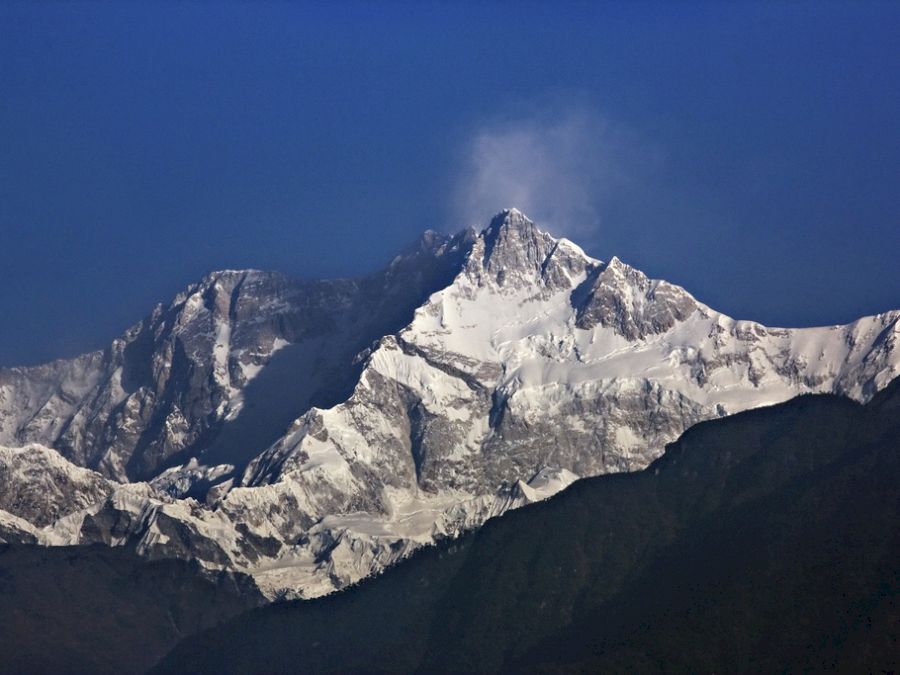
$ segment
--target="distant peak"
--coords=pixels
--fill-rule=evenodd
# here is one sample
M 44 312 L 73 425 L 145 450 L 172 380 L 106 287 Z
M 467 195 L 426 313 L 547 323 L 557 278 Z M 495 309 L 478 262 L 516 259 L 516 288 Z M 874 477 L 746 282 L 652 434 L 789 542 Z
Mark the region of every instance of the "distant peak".
M 489 259 L 496 249 L 505 249 L 511 247 L 518 249 L 524 247 L 528 249 L 541 248 L 554 245 L 556 241 L 538 229 L 534 222 L 529 219 L 518 209 L 510 208 L 502 211 L 493 217 L 487 228 L 481 233 L 485 241 L 485 260 Z
M 488 226 L 481 234 L 486 243 L 485 257 L 489 259 L 495 248 L 505 248 L 510 246 L 532 248 L 536 247 L 540 248 L 555 245 L 556 240 L 540 230 L 534 222 L 517 209 L 511 208 L 502 211 L 492 218 Z
M 392 260 L 391 265 L 395 266 L 404 260 L 413 259 L 423 255 L 430 258 L 441 255 L 449 250 L 458 250 L 457 247 L 474 240 L 475 234 L 470 230 L 464 230 L 453 235 L 449 235 L 432 229 L 427 229 L 413 242 L 407 246 Z
M 527 216 L 521 211 L 515 207 L 511 207 L 503 210 L 501 214 L 505 215 L 509 218 L 517 218 L 525 220 L 530 222 Z
M 231 284 L 251 278 L 275 275 L 276 273 L 250 268 L 246 269 L 227 269 L 215 270 L 206 274 L 200 279 L 199 284 L 202 287 L 208 287 L 218 283 Z
M 427 229 L 420 235 L 418 240 L 409 248 L 422 251 L 430 251 L 439 247 L 446 243 L 449 238 L 448 236 L 432 229 Z
M 468 275 L 478 283 L 506 289 L 522 289 L 537 284 L 547 290 L 559 290 L 570 288 L 574 279 L 581 275 L 591 260 L 576 246 L 560 245 L 560 241 L 543 231 L 521 211 L 515 208 L 508 208 L 494 216 L 487 227 L 480 233 L 467 266 Z
M 537 229 L 534 222 L 526 216 L 523 212 L 516 208 L 506 208 L 492 218 L 487 228 L 487 231 L 497 231 L 503 229 Z

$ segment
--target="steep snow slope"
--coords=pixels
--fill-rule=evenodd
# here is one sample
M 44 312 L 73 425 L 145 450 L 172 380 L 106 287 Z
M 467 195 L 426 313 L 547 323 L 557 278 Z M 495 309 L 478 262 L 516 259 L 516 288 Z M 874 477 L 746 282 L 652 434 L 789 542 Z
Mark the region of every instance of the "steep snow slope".
M 187 294 L 124 341 L 134 358 L 118 360 L 115 349 L 82 359 L 129 365 L 103 380 L 66 363 L 49 366 L 47 397 L 24 371 L 6 372 L 4 439 L 44 441 L 68 457 L 116 478 L 145 477 L 151 483 L 120 486 L 91 506 L 46 525 L 36 535 L 43 543 L 136 542 L 145 556 L 193 556 L 208 565 L 250 571 L 266 593 L 316 595 L 352 582 L 408 554 L 415 547 L 478 525 L 508 509 L 549 496 L 580 476 L 642 469 L 687 427 L 701 420 L 778 402 L 804 392 L 834 392 L 865 401 L 898 373 L 898 312 L 869 317 L 845 326 L 808 329 L 772 329 L 717 313 L 675 285 L 651 279 L 615 258 L 606 263 L 591 258 L 569 240 L 551 238 L 517 210 L 507 210 L 478 235 L 467 231 L 450 240 L 429 233 L 417 248 L 368 281 L 298 286 L 245 275 L 231 287 L 219 279 Z M 69 417 L 62 432 L 51 421 L 66 405 Z M 149 381 L 124 397 L 124 382 Z M 174 368 L 178 353 L 194 365 Z

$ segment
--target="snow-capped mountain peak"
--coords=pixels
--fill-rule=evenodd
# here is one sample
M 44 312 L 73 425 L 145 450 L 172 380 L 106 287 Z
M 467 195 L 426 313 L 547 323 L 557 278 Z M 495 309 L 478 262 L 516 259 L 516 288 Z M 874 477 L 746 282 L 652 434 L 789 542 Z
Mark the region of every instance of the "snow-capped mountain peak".
M 46 543 L 132 542 L 145 555 L 195 557 L 208 567 L 247 570 L 269 594 L 319 595 L 377 570 L 424 544 L 475 526 L 504 511 L 547 496 L 580 476 L 640 469 L 660 454 L 666 444 L 696 422 L 810 392 L 833 392 L 865 400 L 899 374 L 898 311 L 861 319 L 846 326 L 791 330 L 731 319 L 696 300 L 684 289 L 644 274 L 615 257 L 603 264 L 569 241 L 552 237 L 516 209 L 507 209 L 481 231 L 467 230 L 451 237 L 429 231 L 381 271 L 362 279 L 298 283 L 263 271 L 225 271 L 209 275 L 129 330 L 105 351 L 36 368 L 0 370 L 0 443 L 13 446 L 36 442 L 55 449 L 54 471 L 74 470 L 66 484 L 82 498 L 97 486 L 97 503 L 47 523 L 17 500 L 0 517 L 10 532 L 22 532 L 22 518 L 41 525 L 28 535 Z M 31 454 L 0 453 L 21 482 Z M 78 474 L 76 464 L 104 475 Z
M 597 262 L 585 255 L 581 249 L 566 240 L 559 240 L 538 228 L 536 224 L 516 209 L 507 209 L 494 217 L 488 227 L 481 232 L 475 240 L 467 262 L 465 273 L 475 286 L 487 286 L 502 292 L 516 292 L 536 286 L 547 293 L 571 286 L 572 282 L 583 274 L 588 267 Z

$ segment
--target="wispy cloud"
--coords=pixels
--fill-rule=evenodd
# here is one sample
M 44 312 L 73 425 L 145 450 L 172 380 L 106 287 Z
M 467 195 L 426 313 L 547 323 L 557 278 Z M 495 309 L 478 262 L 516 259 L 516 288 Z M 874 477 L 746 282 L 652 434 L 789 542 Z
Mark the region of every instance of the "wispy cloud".
M 632 180 L 638 167 L 650 159 L 650 153 L 638 143 L 631 132 L 583 106 L 562 106 L 556 105 L 528 114 L 510 117 L 484 126 L 474 133 L 464 149 L 454 197 L 456 222 L 469 225 L 482 224 L 493 214 L 504 208 L 515 206 L 555 234 L 562 234 L 575 238 L 594 239 L 602 229 L 608 205 L 616 192 Z

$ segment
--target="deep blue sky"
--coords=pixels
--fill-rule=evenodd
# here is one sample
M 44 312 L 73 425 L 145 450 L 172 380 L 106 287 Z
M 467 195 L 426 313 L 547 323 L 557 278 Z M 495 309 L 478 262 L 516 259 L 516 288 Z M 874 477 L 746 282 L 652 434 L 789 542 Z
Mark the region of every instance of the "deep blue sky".
M 462 227 L 460 193 L 469 183 L 471 146 L 484 130 L 554 129 L 555 116 L 585 115 L 615 141 L 576 144 L 577 174 L 585 174 L 598 226 L 569 233 L 591 253 L 604 259 L 616 254 L 652 275 L 683 284 L 704 302 L 732 315 L 781 326 L 835 323 L 900 306 L 900 4 L 688 4 L 435 3 L 197 4 L 165 3 L 39 4 L 6 2 L 0 8 L 0 365 L 31 363 L 101 347 L 150 309 L 211 269 L 237 266 L 276 269 L 301 277 L 362 274 L 378 267 L 426 227 L 453 231 Z M 501 193 L 484 214 L 509 206 Z M 628 179 L 612 180 L 620 163 Z

